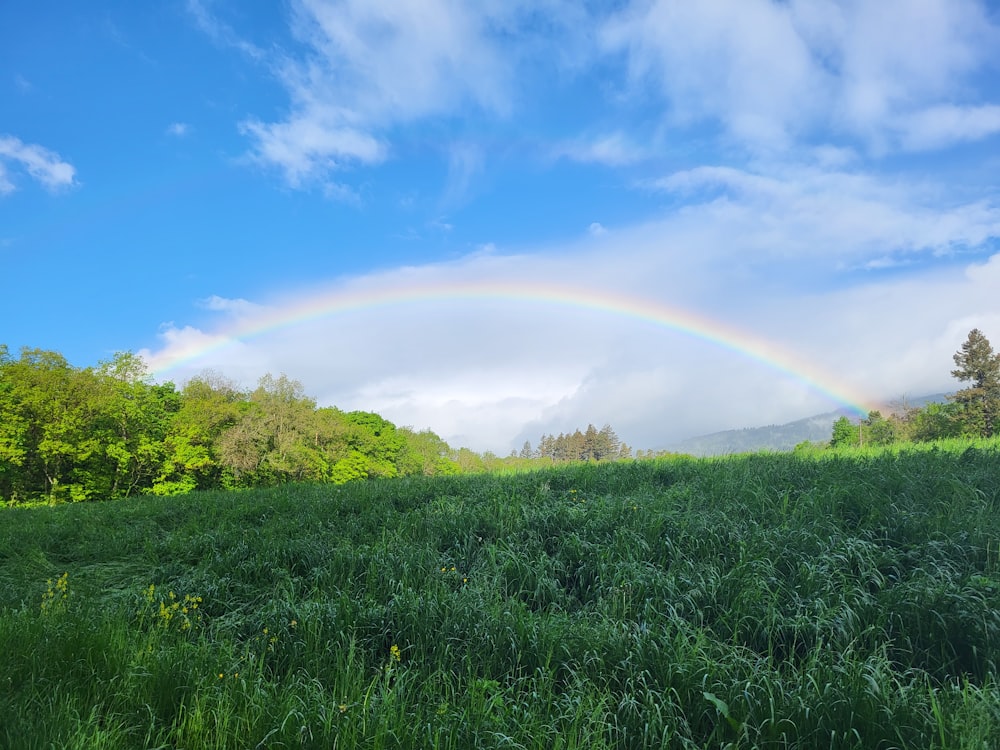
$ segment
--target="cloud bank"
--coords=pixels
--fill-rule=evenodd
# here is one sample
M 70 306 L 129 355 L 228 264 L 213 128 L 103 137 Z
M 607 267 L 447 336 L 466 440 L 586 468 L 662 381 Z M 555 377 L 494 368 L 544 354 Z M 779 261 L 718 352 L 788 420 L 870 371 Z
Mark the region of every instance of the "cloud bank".
M 434 263 L 353 277 L 252 305 L 244 300 L 210 300 L 204 307 L 212 313 L 200 326 L 165 328 L 158 348 L 141 353 L 162 376 L 182 381 L 204 367 L 223 371 L 251 385 L 264 372 L 286 372 L 323 403 L 376 411 L 398 423 L 431 428 L 454 444 L 503 453 L 543 434 L 610 422 L 630 444 L 658 448 L 695 433 L 791 420 L 842 406 L 794 374 L 774 369 L 697 336 L 607 310 L 579 308 L 543 299 L 511 300 L 455 296 L 393 303 L 393 292 L 438 285 L 459 287 L 492 281 L 599 289 L 681 308 L 764 337 L 825 372 L 828 385 L 846 385 L 879 402 L 906 394 L 917 395 L 949 388 L 951 357 L 971 327 L 1000 331 L 1000 254 L 976 261 L 947 260 L 884 279 L 854 270 L 880 248 L 884 237 L 895 237 L 904 254 L 931 256 L 943 248 L 1000 233 L 997 211 L 963 205 L 932 210 L 900 188 L 890 189 L 869 177 L 844 175 L 832 182 L 849 210 L 819 215 L 814 204 L 817 187 L 809 178 L 734 192 L 721 202 L 712 194 L 676 213 L 642 225 L 582 236 L 575 242 L 518 253 L 482 252 L 449 263 Z M 334 308 L 337 298 L 358 293 L 385 293 L 388 301 L 303 320 L 296 310 Z M 930 241 L 913 242 L 907 227 L 914 222 L 937 228 Z M 677 174 L 670 184 L 689 186 L 691 175 Z M 883 221 L 857 221 L 857 208 Z M 834 254 L 845 238 L 853 238 L 853 248 Z M 811 276 L 841 281 L 818 286 Z M 233 331 L 254 332 L 233 341 Z M 269 331 L 274 321 L 292 321 Z

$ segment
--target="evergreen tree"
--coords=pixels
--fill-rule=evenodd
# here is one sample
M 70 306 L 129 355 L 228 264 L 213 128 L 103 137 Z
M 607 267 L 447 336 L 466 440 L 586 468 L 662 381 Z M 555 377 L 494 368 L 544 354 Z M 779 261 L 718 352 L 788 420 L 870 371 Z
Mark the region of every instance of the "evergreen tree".
M 519 455 L 520 458 L 525 459 L 531 459 L 536 455 L 532 449 L 530 441 L 526 440 L 523 445 Z
M 959 351 L 953 356 L 957 368 L 950 373 L 961 382 L 971 382 L 972 385 L 955 393 L 951 398 L 959 407 L 959 417 L 964 433 L 987 437 L 1000 432 L 1000 355 L 994 352 L 989 342 L 979 329 L 973 329 Z

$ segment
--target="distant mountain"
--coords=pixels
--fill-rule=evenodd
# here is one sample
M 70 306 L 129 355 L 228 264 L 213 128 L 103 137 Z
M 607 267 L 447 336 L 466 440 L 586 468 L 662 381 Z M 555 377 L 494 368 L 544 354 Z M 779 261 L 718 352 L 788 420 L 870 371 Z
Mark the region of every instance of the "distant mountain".
M 783 424 L 723 431 L 686 439 L 667 447 L 671 451 L 699 456 L 710 456 L 764 450 L 786 451 L 805 441 L 820 442 L 830 441 L 833 423 L 842 416 L 854 417 L 854 413 L 847 410 L 836 410 Z M 919 408 L 931 402 L 944 402 L 947 394 L 940 393 L 905 400 L 906 406 Z M 881 409 L 884 416 L 898 407 L 898 402 L 894 402 Z

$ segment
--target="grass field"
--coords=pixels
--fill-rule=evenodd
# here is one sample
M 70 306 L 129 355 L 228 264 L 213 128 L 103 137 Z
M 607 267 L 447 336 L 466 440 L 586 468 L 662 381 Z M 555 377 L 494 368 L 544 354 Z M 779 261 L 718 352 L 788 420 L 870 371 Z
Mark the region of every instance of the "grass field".
M 520 475 L 394 480 L 341 486 L 288 486 L 267 490 L 0 511 L 0 748 L 647 748 L 992 748 L 1000 745 L 1000 451 L 995 443 L 954 443 L 926 449 L 584 465 Z

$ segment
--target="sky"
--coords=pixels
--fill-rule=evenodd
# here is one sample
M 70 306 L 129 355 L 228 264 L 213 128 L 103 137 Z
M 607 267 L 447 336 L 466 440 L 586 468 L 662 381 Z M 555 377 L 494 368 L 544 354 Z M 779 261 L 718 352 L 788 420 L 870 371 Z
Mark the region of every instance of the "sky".
M 39 2 L 0 5 L 0 344 L 57 351 L 82 368 L 131 350 L 145 358 L 154 380 L 178 383 L 209 369 L 251 388 L 266 372 L 298 380 L 319 405 L 378 412 L 397 424 L 433 430 L 454 446 L 504 454 L 544 435 L 609 423 L 633 447 L 649 449 L 718 430 L 781 423 L 844 407 L 860 409 L 955 388 L 952 357 L 973 327 L 1000 346 L 1000 3 L 981 0 L 613 0 L 288 0 L 272 3 L 207 0 Z

